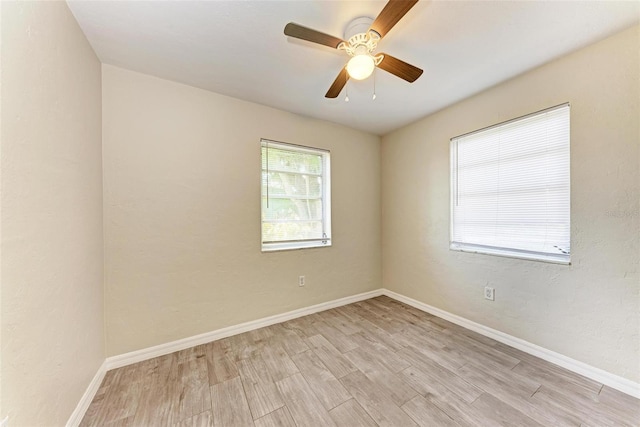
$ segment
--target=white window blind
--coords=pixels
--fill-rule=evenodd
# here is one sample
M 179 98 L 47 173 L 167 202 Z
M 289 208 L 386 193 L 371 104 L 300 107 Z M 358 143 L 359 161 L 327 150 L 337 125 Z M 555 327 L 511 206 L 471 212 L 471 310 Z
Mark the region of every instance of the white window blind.
M 565 104 L 451 139 L 451 249 L 540 260 L 568 264 L 570 260 L 570 106 Z
M 268 251 L 327 246 L 331 246 L 330 183 L 330 152 L 323 150 L 261 139 L 262 159 L 262 210 L 262 251 Z

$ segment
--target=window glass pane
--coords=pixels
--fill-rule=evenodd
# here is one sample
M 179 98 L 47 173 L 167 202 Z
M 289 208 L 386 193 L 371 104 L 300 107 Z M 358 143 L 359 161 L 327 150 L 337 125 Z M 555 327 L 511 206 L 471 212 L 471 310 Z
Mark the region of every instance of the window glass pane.
M 298 198 L 318 198 L 322 197 L 322 176 L 309 175 L 303 174 L 303 175 L 280 172 L 268 171 L 270 172 L 263 171 L 262 178 L 263 192 L 266 196 L 266 187 L 268 183 L 269 197 L 284 196 Z
M 301 199 L 279 198 L 270 197 L 269 202 L 269 206 L 267 209 L 267 199 L 263 196 L 263 210 L 262 217 L 263 221 L 296 221 L 313 220 L 322 221 L 323 208 L 322 199 Z
M 266 251 L 324 246 L 330 246 L 331 236 L 330 205 L 330 183 L 329 152 L 271 141 L 262 140 L 261 205 L 262 250 Z

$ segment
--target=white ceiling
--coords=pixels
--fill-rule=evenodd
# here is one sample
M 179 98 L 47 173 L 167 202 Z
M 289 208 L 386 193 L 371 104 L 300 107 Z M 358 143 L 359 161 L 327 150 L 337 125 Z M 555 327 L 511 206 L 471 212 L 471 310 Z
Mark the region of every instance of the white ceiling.
M 102 1 L 69 0 L 68 4 L 95 51 L 102 62 L 149 74 L 295 113 L 339 123 L 377 134 L 384 134 L 530 69 L 637 23 L 640 18 L 640 2 L 570 1 L 420 1 L 387 35 L 379 44 L 377 52 L 384 52 L 424 69 L 424 74 L 415 83 L 410 84 L 381 70 L 376 73 L 377 100 L 372 101 L 373 79 L 347 83 L 350 102 L 344 102 L 344 91 L 338 99 L 326 99 L 324 95 L 347 59 L 346 53 L 286 37 L 282 32 L 287 22 L 294 22 L 342 38 L 347 23 L 358 16 L 375 17 L 385 5 L 384 1 Z

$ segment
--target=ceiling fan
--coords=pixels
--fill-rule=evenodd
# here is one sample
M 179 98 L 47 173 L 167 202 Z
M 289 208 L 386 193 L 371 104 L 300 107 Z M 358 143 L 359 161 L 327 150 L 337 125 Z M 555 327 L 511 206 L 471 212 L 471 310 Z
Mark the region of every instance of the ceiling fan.
M 358 18 L 351 22 L 345 33 L 346 41 L 330 35 L 293 23 L 288 23 L 283 31 L 285 35 L 323 45 L 340 50 L 344 50 L 351 58 L 332 84 L 325 96 L 329 98 L 336 98 L 340 93 L 350 77 L 357 80 L 363 80 L 370 76 L 376 67 L 380 68 L 411 83 L 422 75 L 423 70 L 389 55 L 385 53 L 374 54 L 377 44 L 410 9 L 416 4 L 418 0 L 390 0 L 374 21 L 370 18 Z

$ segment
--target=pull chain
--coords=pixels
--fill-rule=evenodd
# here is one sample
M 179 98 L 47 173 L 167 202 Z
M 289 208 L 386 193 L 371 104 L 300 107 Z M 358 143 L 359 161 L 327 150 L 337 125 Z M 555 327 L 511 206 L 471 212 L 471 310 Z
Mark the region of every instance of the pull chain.
M 373 76 L 373 93 L 372 100 L 375 100 L 377 96 L 376 95 L 376 69 L 374 69 Z

